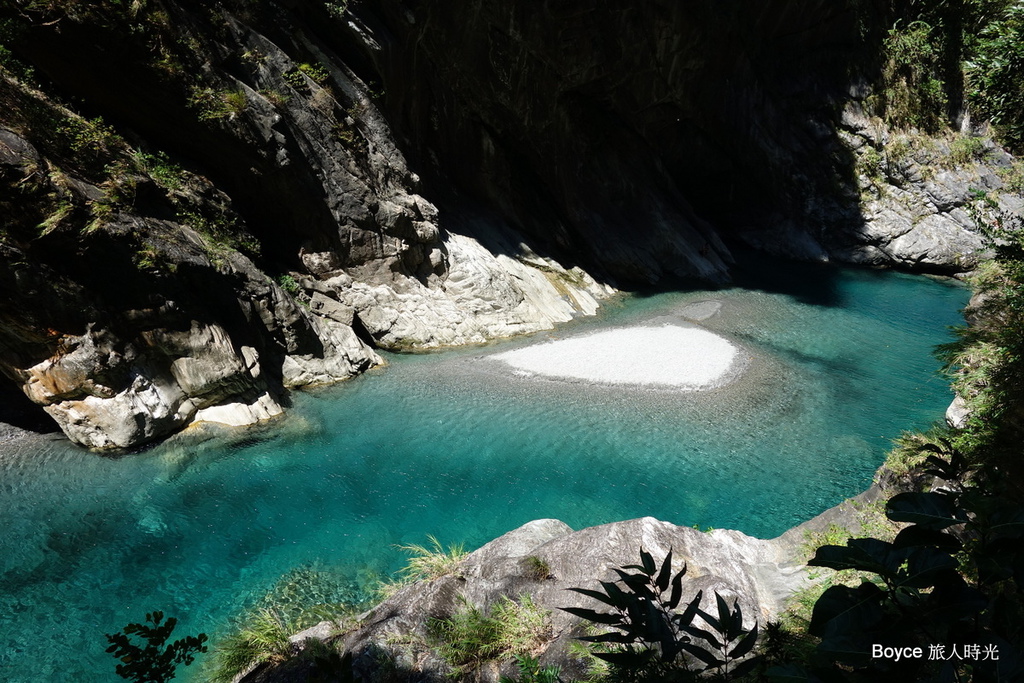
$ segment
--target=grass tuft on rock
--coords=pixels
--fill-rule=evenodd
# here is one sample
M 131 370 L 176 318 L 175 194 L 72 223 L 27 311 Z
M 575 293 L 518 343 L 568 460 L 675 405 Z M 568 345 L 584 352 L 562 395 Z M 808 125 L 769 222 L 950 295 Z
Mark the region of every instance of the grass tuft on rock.
M 460 676 L 477 668 L 484 662 L 519 655 L 531 654 L 550 638 L 549 611 L 537 606 L 528 594 L 524 594 L 517 600 L 504 596 L 486 612 L 463 598 L 463 607 L 450 617 L 431 619 L 428 623 L 428 634 L 439 654 L 453 669 L 452 676 Z

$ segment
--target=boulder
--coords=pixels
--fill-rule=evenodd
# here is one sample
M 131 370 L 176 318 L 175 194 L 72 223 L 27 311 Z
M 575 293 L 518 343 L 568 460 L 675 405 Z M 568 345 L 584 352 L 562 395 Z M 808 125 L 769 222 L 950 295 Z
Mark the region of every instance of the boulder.
M 566 589 L 579 587 L 600 590 L 598 580 L 614 581 L 618 578 L 612 569 L 638 563 L 640 548 L 650 552 L 658 563 L 672 550 L 674 572 L 686 568 L 683 583 L 685 602 L 702 590 L 702 609 L 714 611 L 716 593 L 731 603 L 738 601 L 748 628 L 756 621 L 762 625 L 780 614 L 786 597 L 808 582 L 790 541 L 756 539 L 736 531 L 720 530 L 705 532 L 644 517 L 575 531 L 557 519 L 534 520 L 492 541 L 467 556 L 452 574 L 408 585 L 360 617 L 360 627 L 341 636 L 335 636 L 337 629 L 326 623 L 291 638 L 298 645 L 307 639 L 336 640 L 352 657 L 354 673 L 370 681 L 383 670 L 415 669 L 421 680 L 443 680 L 448 667 L 429 646 L 428 623 L 431 618 L 444 618 L 472 606 L 486 611 L 505 597 L 516 601 L 526 594 L 547 613 L 542 645 L 536 653 L 544 665 L 556 664 L 568 678 L 583 674 L 581 662 L 571 654 L 569 646 L 586 628 L 579 618 L 559 608 L 568 607 L 606 608 L 590 597 Z M 248 683 L 292 680 L 293 670 L 286 667 L 261 667 L 242 679 Z M 496 681 L 501 674 L 512 674 L 510 662 L 485 666 L 476 674 L 481 681 Z
M 964 429 L 971 414 L 964 399 L 961 395 L 957 394 L 945 412 L 945 420 L 949 426 L 958 429 Z

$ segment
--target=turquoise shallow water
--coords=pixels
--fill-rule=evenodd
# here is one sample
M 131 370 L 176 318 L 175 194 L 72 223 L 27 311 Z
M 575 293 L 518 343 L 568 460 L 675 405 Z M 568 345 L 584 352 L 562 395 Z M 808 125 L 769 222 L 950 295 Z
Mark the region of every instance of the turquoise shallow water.
M 436 354 L 389 357 L 391 366 L 332 389 L 297 396 L 290 418 L 239 442 L 173 443 L 120 459 L 101 458 L 49 440 L 30 452 L 0 454 L 0 681 L 112 681 L 113 661 L 104 651 L 104 635 L 156 608 L 181 618 L 181 632 L 215 631 L 293 567 L 315 565 L 342 577 L 340 592 L 353 597 L 403 561 L 394 543 L 424 543 L 427 533 L 472 548 L 533 518 L 556 517 L 576 528 L 647 514 L 679 524 L 736 528 L 761 537 L 771 537 L 866 487 L 892 437 L 940 418 L 951 397 L 930 350 L 945 339 L 968 295 L 961 286 L 907 275 L 793 265 L 768 278 L 750 275 L 739 288 L 713 292 L 665 293 L 611 303 L 597 320 L 577 321 L 551 334 L 558 337 L 670 315 L 688 303 L 712 298 L 722 302 L 721 312 L 703 325 L 740 345 L 751 363 L 744 376 L 726 388 L 702 393 L 647 392 L 519 378 L 486 356 L 536 339 Z M 199 680 L 197 666 L 178 679 Z

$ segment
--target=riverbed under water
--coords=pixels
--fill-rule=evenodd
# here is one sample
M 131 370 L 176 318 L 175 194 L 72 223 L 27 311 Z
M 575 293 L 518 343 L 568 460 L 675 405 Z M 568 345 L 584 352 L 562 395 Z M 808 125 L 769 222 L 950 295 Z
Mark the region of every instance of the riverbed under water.
M 258 601 L 283 575 L 298 567 L 334 577 L 332 599 L 356 601 L 403 562 L 395 544 L 424 543 L 428 534 L 473 548 L 534 518 L 556 517 L 576 528 L 647 515 L 682 525 L 736 529 L 769 538 L 866 488 L 890 443 L 900 432 L 939 420 L 951 397 L 930 350 L 948 338 L 969 293 L 955 283 L 891 273 L 789 264 L 743 277 L 736 289 L 638 295 L 610 302 L 597 319 L 581 320 L 535 338 L 435 354 L 388 356 L 389 366 L 331 389 L 297 395 L 288 418 L 237 440 L 180 441 L 121 458 L 99 457 L 50 438 L 28 452 L 0 452 L 0 681 L 112 681 L 114 664 L 103 636 L 157 608 L 180 619 L 178 634 L 219 631 L 241 609 Z M 687 304 L 714 299 L 722 308 L 702 325 L 739 346 L 747 367 L 730 385 L 707 392 L 650 391 L 521 377 L 488 355 L 538 341 L 676 315 Z M 179 680 L 197 680 L 198 665 L 179 671 Z

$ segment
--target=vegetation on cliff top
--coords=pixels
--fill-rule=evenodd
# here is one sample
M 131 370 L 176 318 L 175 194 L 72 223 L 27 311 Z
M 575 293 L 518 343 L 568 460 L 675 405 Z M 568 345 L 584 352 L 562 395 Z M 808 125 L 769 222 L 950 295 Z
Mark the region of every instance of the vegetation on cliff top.
M 857 5 L 865 32 L 881 32 L 881 51 L 870 56 L 879 62 L 879 84 L 869 101 L 890 125 L 937 132 L 949 125 L 959 128 L 966 113 L 976 122 L 991 121 L 1000 140 L 1014 152 L 1024 152 L 1024 4 L 1017 0 L 939 0 L 931 2 L 894 2 L 889 26 L 877 26 L 877 7 Z

